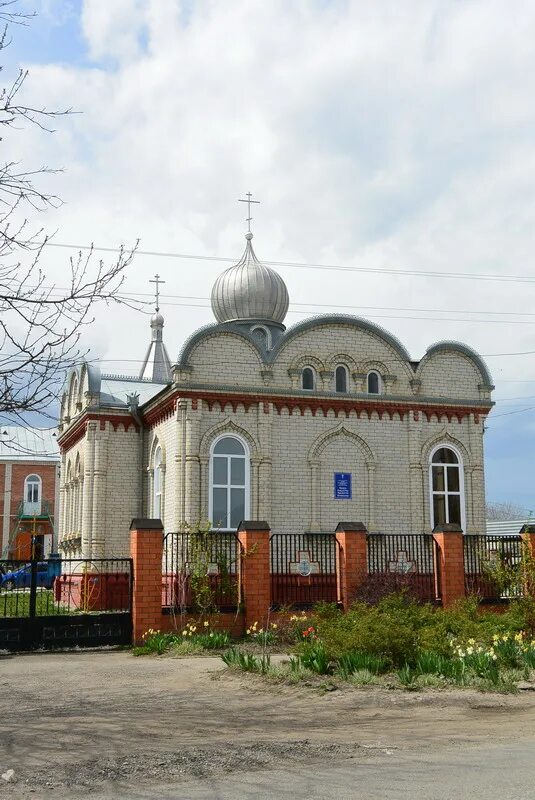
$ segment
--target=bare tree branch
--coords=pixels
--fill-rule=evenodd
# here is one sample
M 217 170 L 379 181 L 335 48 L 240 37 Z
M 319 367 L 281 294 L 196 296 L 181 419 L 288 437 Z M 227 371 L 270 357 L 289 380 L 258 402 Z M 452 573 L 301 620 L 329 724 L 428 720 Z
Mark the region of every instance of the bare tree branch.
M 60 206 L 60 198 L 38 187 L 39 178 L 60 172 L 45 165 L 29 169 L 16 161 L 7 159 L 0 166 L 0 421 L 24 422 L 25 414 L 36 411 L 46 416 L 57 401 L 66 371 L 80 362 L 86 353 L 79 347 L 83 329 L 94 321 L 94 308 L 97 303 L 126 304 L 136 308 L 140 305 L 128 299 L 121 293 L 126 268 L 131 264 L 137 245 L 129 249 L 122 248 L 115 262 L 108 264 L 94 258 L 92 249 L 69 260 L 61 280 L 66 289 L 59 288 L 48 279 L 40 266 L 43 249 L 49 240 L 41 227 L 32 232 L 25 211 L 40 212 Z M 73 113 L 70 108 L 59 111 L 49 109 L 45 106 L 25 105 L 21 97 L 29 72 L 20 69 L 11 83 L 0 90 L 0 142 L 4 147 L 9 133 L 29 124 L 34 125 L 44 133 L 52 133 L 51 121 Z M 19 11 L 18 0 L 0 0 L 0 21 L 5 24 L 0 33 L 0 54 L 10 45 L 10 25 L 25 25 L 34 15 Z

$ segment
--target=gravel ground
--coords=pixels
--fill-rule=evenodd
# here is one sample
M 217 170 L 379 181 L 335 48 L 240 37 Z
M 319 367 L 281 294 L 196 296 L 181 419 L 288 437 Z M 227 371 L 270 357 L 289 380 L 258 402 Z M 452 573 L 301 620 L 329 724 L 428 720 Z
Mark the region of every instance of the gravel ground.
M 134 658 L 129 652 L 107 652 L 47 653 L 0 658 L 0 774 L 13 768 L 16 780 L 8 783 L 0 778 L 0 797 L 75 800 L 90 793 L 92 798 L 245 797 L 257 784 L 260 797 L 285 797 L 280 785 L 293 776 L 297 782 L 291 793 L 297 797 L 367 797 L 364 784 L 350 782 L 357 769 L 371 784 L 394 767 L 426 758 L 436 766 L 444 758 L 450 765 L 473 752 L 474 764 L 487 747 L 512 747 L 516 741 L 535 752 L 535 693 L 506 696 L 461 691 L 408 693 L 377 688 L 345 689 L 323 693 L 312 687 L 268 686 L 256 676 L 231 674 L 218 658 Z M 351 784 L 346 793 L 329 794 L 330 779 L 313 793 L 305 777 L 338 769 Z M 436 794 L 417 794 L 419 800 L 442 797 Z

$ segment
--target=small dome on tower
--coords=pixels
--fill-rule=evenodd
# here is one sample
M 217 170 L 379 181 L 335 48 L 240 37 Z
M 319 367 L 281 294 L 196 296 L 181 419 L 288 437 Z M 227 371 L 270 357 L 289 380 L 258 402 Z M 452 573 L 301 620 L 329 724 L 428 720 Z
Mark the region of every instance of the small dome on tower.
M 287 288 L 282 278 L 272 269 L 262 264 L 256 257 L 251 242 L 253 234 L 249 232 L 246 236 L 246 246 L 243 256 L 237 264 L 224 271 L 216 280 L 211 293 L 211 305 L 214 314 L 219 323 L 234 321 L 261 321 L 282 324 L 288 310 L 289 300 Z

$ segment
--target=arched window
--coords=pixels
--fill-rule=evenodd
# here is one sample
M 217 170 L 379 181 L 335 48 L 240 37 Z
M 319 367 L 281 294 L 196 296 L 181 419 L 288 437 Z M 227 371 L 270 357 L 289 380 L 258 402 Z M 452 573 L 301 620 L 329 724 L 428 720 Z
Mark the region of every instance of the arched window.
M 302 372 L 302 389 L 312 391 L 315 389 L 315 373 L 312 367 L 305 367 Z
M 335 391 L 338 393 L 347 393 L 348 389 L 348 383 L 347 368 L 343 365 L 337 365 L 335 372 Z
M 24 506 L 23 511 L 26 516 L 40 515 L 41 511 L 41 479 L 37 474 L 32 474 L 26 477 L 24 487 Z
M 447 446 L 439 446 L 432 451 L 430 467 L 431 519 L 433 528 L 438 524 L 457 523 L 464 531 L 464 492 L 463 467 L 460 457 L 455 450 Z
M 214 443 L 211 453 L 210 466 L 210 483 L 209 516 L 214 528 L 225 530 L 235 530 L 241 521 L 247 518 L 249 514 L 249 455 L 245 443 L 240 439 L 234 436 L 223 436 Z
M 152 517 L 155 519 L 161 519 L 162 513 L 162 491 L 163 487 L 162 474 L 162 451 L 160 445 L 155 450 L 153 462 L 153 490 Z
M 381 377 L 377 371 L 373 370 L 368 373 L 367 378 L 367 392 L 370 394 L 381 394 Z

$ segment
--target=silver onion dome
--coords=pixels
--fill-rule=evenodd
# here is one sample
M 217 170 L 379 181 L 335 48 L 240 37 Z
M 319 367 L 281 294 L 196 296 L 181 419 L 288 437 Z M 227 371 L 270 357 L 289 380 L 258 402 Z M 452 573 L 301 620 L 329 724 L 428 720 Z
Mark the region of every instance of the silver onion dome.
M 243 321 L 254 320 L 282 324 L 288 309 L 289 301 L 288 292 L 284 281 L 275 271 L 261 263 L 256 257 L 251 242 L 253 234 L 249 232 L 246 236 L 246 246 L 243 256 L 237 264 L 224 271 L 217 279 L 211 292 L 211 304 L 213 312 L 218 322 Z

